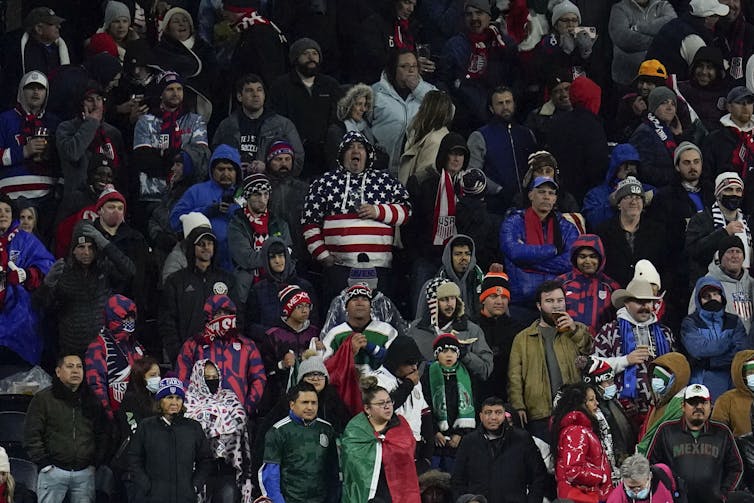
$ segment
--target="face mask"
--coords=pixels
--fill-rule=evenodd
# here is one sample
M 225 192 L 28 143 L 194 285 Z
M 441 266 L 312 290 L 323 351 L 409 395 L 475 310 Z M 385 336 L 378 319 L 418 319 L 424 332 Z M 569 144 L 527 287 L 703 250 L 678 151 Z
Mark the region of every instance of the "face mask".
M 613 399 L 615 396 L 617 392 L 617 385 L 613 384 L 612 384 L 602 389 L 602 391 L 604 399 L 609 400 Z
M 159 383 L 162 377 L 158 376 L 153 376 L 155 377 L 150 377 L 146 379 L 146 388 L 152 393 L 157 393 L 157 392 L 159 388 Z
M 661 394 L 665 391 L 666 387 L 666 385 L 665 381 L 659 378 L 652 378 L 651 384 L 652 386 L 653 391 L 657 394 Z
M 707 311 L 716 312 L 722 310 L 723 306 L 722 302 L 721 302 L 717 300 L 709 300 L 703 305 L 703 309 Z
M 216 394 L 219 388 L 219 383 L 220 383 L 219 379 L 205 379 L 205 381 L 208 387 L 211 394 Z
M 127 333 L 133 333 L 135 330 L 135 323 L 136 323 L 135 319 L 127 319 L 123 321 L 122 326 L 123 331 Z
M 638 492 L 639 493 L 635 493 L 626 487 L 625 491 L 629 499 L 643 500 L 647 499 L 649 495 L 649 487 L 645 487 L 645 488 Z
M 731 211 L 737 210 L 740 206 L 743 198 L 739 196 L 730 195 L 720 196 L 720 204 L 725 208 Z
M 746 376 L 746 380 L 747 386 L 750 390 L 754 391 L 754 375 L 748 375 L 750 376 Z

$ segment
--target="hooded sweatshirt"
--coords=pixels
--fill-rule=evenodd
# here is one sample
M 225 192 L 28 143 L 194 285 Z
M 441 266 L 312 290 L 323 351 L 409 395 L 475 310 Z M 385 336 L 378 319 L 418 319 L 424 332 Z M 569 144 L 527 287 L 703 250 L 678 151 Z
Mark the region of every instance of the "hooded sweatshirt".
M 646 454 L 658 427 L 663 421 L 678 419 L 682 414 L 683 392 L 688 384 L 691 372 L 688 361 L 681 353 L 671 352 L 657 358 L 652 362 L 651 367 L 659 366 L 671 372 L 674 378 L 670 388 L 658 398 L 654 393 L 651 407 L 645 419 L 640 432 L 641 441 L 638 446 L 639 452 Z
M 717 280 L 721 283 L 724 290 L 724 297 L 726 298 L 725 311 L 738 316 L 742 322 L 747 334 L 751 327 L 754 296 L 754 282 L 745 269 L 739 279 L 732 278 L 721 269 L 719 264 L 713 262 L 709 264 L 707 276 Z M 695 288 L 690 300 L 689 307 L 689 315 L 697 309 L 696 300 L 698 296 L 698 290 Z
M 213 153 L 210 160 L 209 179 L 202 183 L 194 185 L 188 189 L 174 207 L 170 215 L 170 223 L 173 230 L 179 233 L 183 230 L 180 216 L 191 212 L 200 212 L 209 218 L 213 233 L 217 239 L 217 247 L 214 253 L 219 257 L 218 264 L 222 269 L 229 271 L 233 270 L 227 239 L 228 225 L 233 215 L 240 207 L 233 198 L 242 176 L 240 166 L 241 162 L 238 150 L 226 145 L 219 145 Z M 212 171 L 215 164 L 221 160 L 229 161 L 234 165 L 236 173 L 236 182 L 226 189 L 214 180 Z M 221 213 L 217 208 L 220 202 L 231 200 L 231 204 L 225 213 Z
M 302 222 L 307 249 L 316 260 L 321 261 L 332 255 L 348 268 L 358 264 L 358 253 L 368 253 L 370 263 L 376 267 L 389 268 L 392 264 L 392 252 L 395 227 L 404 224 L 411 214 L 411 206 L 406 188 L 389 173 L 372 169 L 374 158 L 374 149 L 362 134 L 353 131 L 347 133 L 338 150 L 338 169 L 327 172 L 318 178 L 311 184 L 304 203 Z M 365 170 L 355 175 L 342 166 L 342 156 L 353 141 L 359 141 L 365 145 L 368 155 Z M 371 204 L 377 211 L 377 218 L 360 218 L 356 210 L 363 204 Z
M 572 271 L 557 278 L 562 281 L 566 297 L 567 311 L 574 320 L 583 323 L 588 326 L 593 336 L 606 323 L 615 317 L 615 311 L 611 303 L 611 296 L 614 291 L 620 288 L 619 284 L 603 272 L 605 261 L 604 247 L 599 237 L 593 234 L 583 234 L 573 244 L 571 248 L 571 261 L 573 265 Z M 596 273 L 592 275 L 586 275 L 579 270 L 576 265 L 576 259 L 581 249 L 587 249 L 596 252 L 599 257 L 599 263 Z
M 0 171 L 0 190 L 14 198 L 22 195 L 29 199 L 41 198 L 50 194 L 57 182 L 59 175 L 54 169 L 54 163 L 49 160 L 35 161 L 31 158 L 24 159 L 23 149 L 29 137 L 35 133 L 38 127 L 46 128 L 49 136 L 46 156 L 55 155 L 53 136 L 60 121 L 56 116 L 45 112 L 47 101 L 46 97 L 39 114 L 31 114 L 22 89 L 30 82 L 38 82 L 44 86 L 49 97 L 49 87 L 46 76 L 40 72 L 32 71 L 23 76 L 18 85 L 17 106 L 0 114 Z
M 710 311 L 701 306 L 700 291 L 706 287 L 713 287 L 721 291 L 723 306 L 727 303 L 726 295 L 721 282 L 711 276 L 704 276 L 697 281 L 693 299 L 696 305 L 696 311 L 685 318 L 682 323 L 681 330 L 682 343 L 688 354 L 692 369 L 690 384 L 703 384 L 709 388 L 713 402 L 723 393 L 734 386 L 730 376 L 731 363 L 735 354 L 745 348 L 748 342 L 747 334 L 738 316 L 725 312 L 722 308 L 718 311 Z
M 711 419 L 721 422 L 730 427 L 735 438 L 753 431 L 750 416 L 750 410 L 754 398 L 754 394 L 748 386 L 743 375 L 743 364 L 750 360 L 754 360 L 754 350 L 748 349 L 737 352 L 730 367 L 730 373 L 734 388 L 722 394 L 714 404 Z
M 712 63 L 716 70 L 716 79 L 703 87 L 698 85 L 697 81 L 692 78 L 687 81 L 678 83 L 678 90 L 680 94 L 699 117 L 704 127 L 709 133 L 721 127 L 720 118 L 726 114 L 725 99 L 729 90 L 729 86 L 724 79 L 725 75 L 723 64 L 723 56 L 718 48 L 710 46 L 703 46 L 698 49 L 689 68 L 689 75 L 693 76 L 696 67 L 702 62 Z

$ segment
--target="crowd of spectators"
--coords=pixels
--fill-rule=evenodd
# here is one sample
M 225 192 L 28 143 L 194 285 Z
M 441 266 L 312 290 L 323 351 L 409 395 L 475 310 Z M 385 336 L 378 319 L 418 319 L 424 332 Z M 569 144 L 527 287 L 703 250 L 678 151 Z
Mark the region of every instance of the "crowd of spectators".
M 647 502 L 702 503 L 754 501 L 754 288 L 751 220 L 754 207 L 754 79 L 754 0 L 31 0 L 21 2 L 18 27 L 7 17 L 0 49 L 0 379 L 22 376 L 37 366 L 52 375 L 52 386 L 37 391 L 25 412 L 21 445 L 0 443 L 0 501 L 153 503 L 326 503 Z M 35 466 L 36 482 L 14 478 L 13 467 L 24 458 Z

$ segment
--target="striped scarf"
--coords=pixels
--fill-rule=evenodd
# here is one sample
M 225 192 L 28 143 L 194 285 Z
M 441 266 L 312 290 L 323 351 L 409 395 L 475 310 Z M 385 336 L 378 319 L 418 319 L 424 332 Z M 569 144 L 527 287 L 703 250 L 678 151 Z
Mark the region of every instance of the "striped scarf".
M 448 415 L 445 387 L 446 380 L 455 375 L 458 391 L 458 415 L 452 426 L 456 428 L 475 428 L 475 414 L 470 375 L 465 366 L 457 362 L 451 367 L 447 368 L 434 361 L 429 368 L 430 389 L 433 413 L 438 424 L 440 431 L 445 432 L 449 430 Z
M 736 220 L 741 222 L 744 226 L 744 232 L 736 234 L 746 246 L 745 256 L 743 266 L 747 269 L 751 262 L 750 252 L 752 244 L 752 236 L 746 220 L 743 216 L 742 212 L 738 209 L 737 213 Z M 728 223 L 725 218 L 719 205 L 719 202 L 716 201 L 712 206 L 711 210 L 712 214 L 714 228 L 719 229 L 724 228 Z
M 433 236 L 433 245 L 444 245 L 456 232 L 455 218 L 456 210 L 456 200 L 455 193 L 451 177 L 447 170 L 442 170 L 438 186 L 434 208 L 432 236 Z

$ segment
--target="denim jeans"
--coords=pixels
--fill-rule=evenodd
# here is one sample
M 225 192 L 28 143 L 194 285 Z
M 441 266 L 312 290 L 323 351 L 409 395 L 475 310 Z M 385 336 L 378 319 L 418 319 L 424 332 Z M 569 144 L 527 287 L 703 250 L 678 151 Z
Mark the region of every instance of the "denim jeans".
M 46 472 L 40 472 L 38 477 L 37 492 L 39 503 L 61 503 L 68 492 L 70 503 L 94 503 L 95 499 L 95 469 L 92 465 L 80 471 L 69 471 L 53 466 L 53 468 Z

